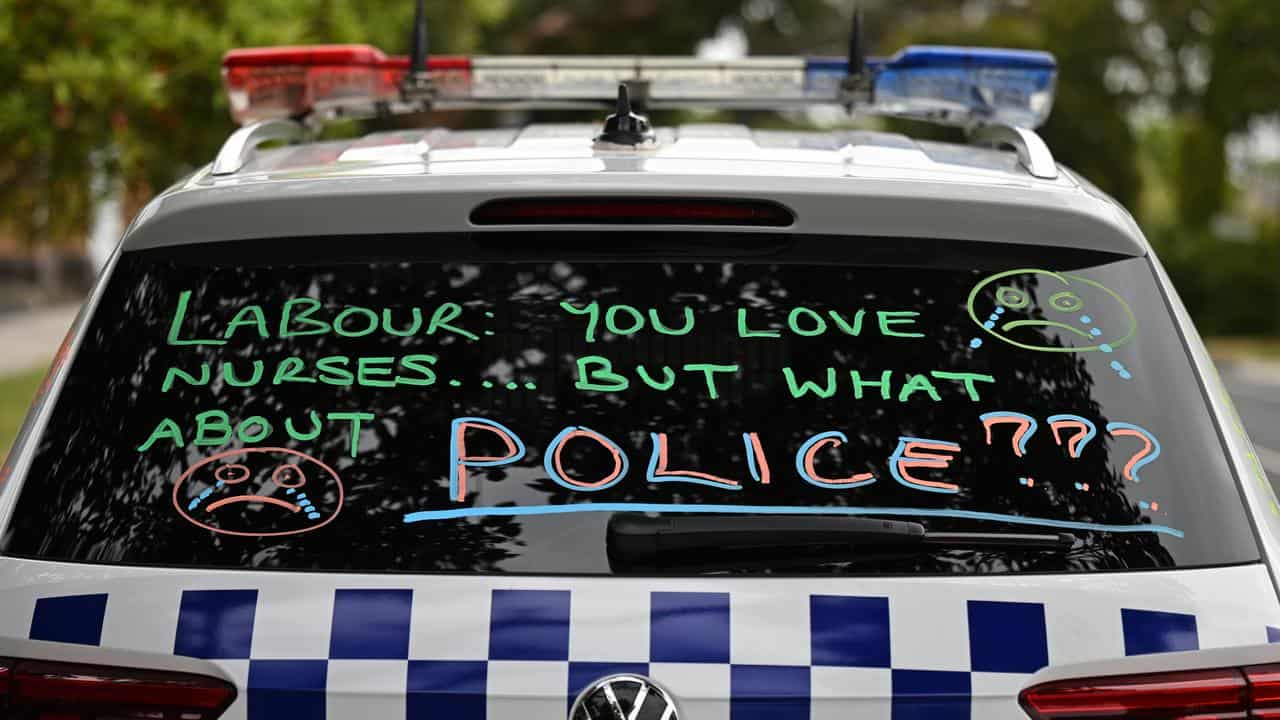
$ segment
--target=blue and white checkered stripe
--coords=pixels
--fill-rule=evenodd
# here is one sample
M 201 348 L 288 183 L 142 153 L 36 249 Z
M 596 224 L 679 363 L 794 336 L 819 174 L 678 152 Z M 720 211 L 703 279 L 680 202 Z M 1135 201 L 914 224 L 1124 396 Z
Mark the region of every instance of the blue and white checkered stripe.
M 111 593 L 37 597 L 31 617 L 29 639 L 111 647 L 154 646 L 156 634 L 172 639 L 171 654 L 214 661 L 248 690 L 233 708 L 233 718 L 355 718 L 563 719 L 574 696 L 592 680 L 618 671 L 649 674 L 674 692 L 689 718 L 756 719 L 866 717 L 898 720 L 1020 716 L 1011 699 L 1028 675 L 1047 664 L 1082 659 L 1063 638 L 1080 629 L 1051 622 L 1044 602 L 979 599 L 957 600 L 927 584 L 889 595 L 812 593 L 795 583 L 756 582 L 732 592 L 622 591 L 608 582 L 584 581 L 572 589 L 497 587 L 453 594 L 419 587 L 355 587 L 303 593 L 278 583 L 258 588 L 177 589 L 175 613 L 157 611 L 164 598 L 120 594 L 122 607 L 113 606 Z M 1117 630 L 1125 655 L 1201 648 L 1201 629 L 1196 615 L 1144 607 L 1114 607 L 1095 624 Z M 1258 625 L 1255 642 L 1280 639 L 1280 629 Z

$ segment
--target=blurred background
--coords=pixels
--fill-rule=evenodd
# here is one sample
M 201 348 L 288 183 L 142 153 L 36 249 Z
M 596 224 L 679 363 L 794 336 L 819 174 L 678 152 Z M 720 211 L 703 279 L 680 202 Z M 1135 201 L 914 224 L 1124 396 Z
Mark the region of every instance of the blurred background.
M 1163 260 L 1215 356 L 1273 479 L 1280 479 L 1280 13 L 1273 0 L 862 0 L 872 54 L 889 54 L 910 43 L 974 44 L 1049 50 L 1060 62 L 1057 98 L 1051 119 L 1041 131 L 1056 156 L 1131 209 Z M 293 43 L 369 42 L 390 53 L 406 53 L 413 2 L 404 0 L 0 0 L 0 457 L 4 453 L 83 294 L 133 215 L 152 195 L 208 161 L 232 129 L 219 74 L 220 58 L 228 48 Z M 725 59 L 750 54 L 846 54 L 852 0 L 441 0 L 428 3 L 432 53 L 696 54 Z M 777 127 L 873 126 L 945 139 L 946 130 L 814 111 L 785 114 L 743 113 L 695 116 Z M 395 122 L 457 126 L 525 123 L 528 116 L 450 113 Z M 349 123 L 326 131 L 346 135 L 371 129 Z M 678 114 L 657 114 L 659 124 L 692 119 Z

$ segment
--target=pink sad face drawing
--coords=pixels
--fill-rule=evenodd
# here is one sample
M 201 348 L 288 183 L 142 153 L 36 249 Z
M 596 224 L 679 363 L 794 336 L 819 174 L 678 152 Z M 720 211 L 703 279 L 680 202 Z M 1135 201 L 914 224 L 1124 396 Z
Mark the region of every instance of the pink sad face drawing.
M 339 513 L 344 497 L 344 489 L 336 472 L 326 464 L 306 454 L 286 448 L 241 448 L 216 454 L 187 469 L 174 485 L 173 503 L 180 515 L 197 526 L 222 534 L 253 537 L 283 536 L 311 531 L 330 523 Z
M 1108 353 L 1130 341 L 1136 333 L 1137 323 L 1133 311 L 1119 294 L 1102 284 L 1082 276 L 1039 269 L 1019 269 L 999 273 L 985 278 L 973 288 L 968 298 L 968 311 L 973 321 L 994 338 L 1022 349 L 1051 352 L 1082 352 L 1097 351 Z M 970 347 L 979 347 L 981 340 L 975 340 Z

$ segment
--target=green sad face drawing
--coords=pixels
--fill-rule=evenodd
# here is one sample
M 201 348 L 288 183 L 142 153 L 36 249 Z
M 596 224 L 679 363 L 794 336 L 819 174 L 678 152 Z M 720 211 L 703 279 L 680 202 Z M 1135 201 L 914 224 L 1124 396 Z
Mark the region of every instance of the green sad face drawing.
M 1051 352 L 1109 352 L 1132 339 L 1137 329 L 1136 319 L 1130 307 L 1119 294 L 1098 282 L 1076 275 L 1039 269 L 1017 269 L 991 275 L 975 285 L 968 297 L 968 312 L 973 321 L 988 334 L 1004 342 L 1023 349 Z M 981 338 L 970 342 L 974 349 L 981 345 Z

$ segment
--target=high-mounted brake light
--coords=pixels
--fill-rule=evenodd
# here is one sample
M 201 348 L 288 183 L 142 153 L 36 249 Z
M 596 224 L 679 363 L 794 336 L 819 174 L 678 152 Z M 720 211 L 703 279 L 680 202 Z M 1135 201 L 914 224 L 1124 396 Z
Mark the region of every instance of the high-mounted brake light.
M 652 225 L 657 224 L 680 225 L 789 226 L 794 222 L 794 215 L 782 205 L 767 201 L 712 198 L 625 198 L 621 197 L 573 198 L 544 197 L 501 199 L 487 202 L 472 210 L 471 221 L 477 225 L 544 225 L 557 224 Z
M 1213 719 L 1271 719 L 1280 717 L 1280 664 L 1235 668 L 1183 671 L 1052 681 L 1026 689 L 1020 695 L 1021 705 L 1034 720 L 1065 720 L 1105 718 L 1137 718 L 1142 720 Z
M 0 714 L 4 717 L 50 719 L 73 718 L 77 720 L 180 718 L 184 720 L 212 720 L 220 716 L 236 697 L 235 686 L 221 680 L 194 674 L 29 660 L 0 660 Z
M 838 58 L 761 57 L 722 62 L 688 57 L 642 56 L 588 56 L 430 57 L 426 62 L 426 79 L 430 81 L 430 108 L 501 107 L 565 107 L 600 108 L 612 105 L 622 82 L 644 90 L 643 104 L 649 108 L 706 107 L 779 109 L 820 104 L 847 105 L 874 113 L 910 116 L 947 124 L 998 123 L 1034 127 L 1045 121 L 1051 108 L 1057 67 L 1051 54 L 1036 51 L 920 46 L 907 48 L 891 58 L 867 58 L 852 69 L 861 81 L 851 84 L 851 62 Z M 387 56 L 369 45 L 345 45 L 242 49 L 229 52 L 223 60 L 223 74 L 234 118 L 240 122 L 310 115 L 361 115 L 422 108 L 421 102 L 406 102 L 401 90 L 409 64 L 408 58 Z

